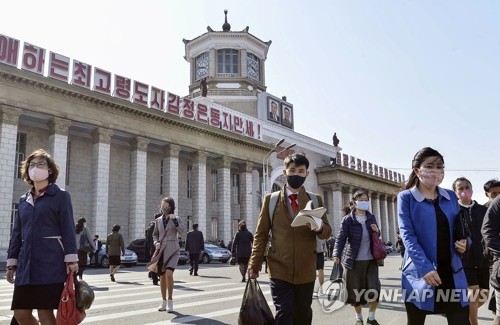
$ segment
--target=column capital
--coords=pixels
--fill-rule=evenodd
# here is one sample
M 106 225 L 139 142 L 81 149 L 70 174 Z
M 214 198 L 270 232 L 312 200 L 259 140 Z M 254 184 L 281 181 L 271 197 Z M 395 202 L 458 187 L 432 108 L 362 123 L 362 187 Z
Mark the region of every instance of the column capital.
M 343 185 L 339 183 L 332 183 L 334 184 L 330 184 L 330 187 L 332 191 L 343 191 Z
M 72 123 L 71 121 L 66 119 L 55 117 L 48 121 L 47 125 L 49 129 L 51 134 L 68 135 L 68 130 Z
M 129 141 L 129 142 L 132 147 L 133 150 L 147 151 L 147 148 L 150 141 L 149 139 L 144 137 L 137 136 L 133 138 Z
M 380 195 L 378 192 L 373 192 L 371 193 L 370 194 L 370 198 L 373 199 L 379 199 Z
M 20 117 L 22 113 L 22 110 L 15 108 L 12 106 L 7 105 L 3 104 L 0 104 L 0 122 L 8 124 L 17 125 Z
M 253 171 L 255 164 L 251 162 L 247 162 L 243 164 L 243 171 L 247 173 L 251 173 Z
M 220 157 L 215 160 L 216 161 L 216 165 L 217 169 L 222 168 L 231 168 L 231 164 L 233 159 L 231 157 L 223 156 L 224 157 Z
M 193 159 L 198 162 L 206 162 L 206 161 L 208 157 L 208 153 L 204 151 L 197 151 L 192 154 Z
M 111 140 L 112 136 L 115 133 L 111 130 L 107 129 L 98 127 L 99 128 L 95 128 L 92 132 L 92 135 L 94 143 L 100 143 L 111 144 Z
M 166 157 L 179 158 L 179 154 L 181 150 L 181 146 L 180 146 L 176 144 L 168 144 L 164 146 L 163 145 L 162 149 L 165 156 Z

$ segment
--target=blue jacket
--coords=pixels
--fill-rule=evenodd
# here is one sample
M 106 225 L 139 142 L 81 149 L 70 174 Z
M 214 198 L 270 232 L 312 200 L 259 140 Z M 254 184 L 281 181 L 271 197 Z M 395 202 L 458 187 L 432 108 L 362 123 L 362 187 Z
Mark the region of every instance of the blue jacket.
M 417 186 L 399 193 L 397 203 L 400 234 L 406 249 L 403 261 L 402 282 L 403 296 L 405 301 L 413 303 L 421 310 L 434 311 L 435 295 L 428 295 L 417 297 L 411 290 L 421 290 L 424 286 L 428 289 L 435 291 L 435 287 L 425 285 L 422 277 L 431 271 L 436 270 L 439 262 L 437 258 L 437 230 L 436 215 L 434 205 L 430 202 L 425 201 L 425 197 L 420 193 Z M 462 306 L 468 305 L 467 296 L 467 282 L 460 257 L 454 246 L 453 226 L 459 211 L 458 201 L 453 191 L 444 189 L 438 187 L 438 198 L 440 207 L 448 219 L 450 236 L 450 245 L 452 269 L 455 286 L 459 291 L 459 296 Z
M 342 263 L 345 268 L 352 269 L 354 265 L 354 262 L 359 252 L 362 236 L 362 225 L 355 219 L 355 211 L 352 211 L 351 214 L 346 215 L 342 220 L 340 230 L 335 243 L 335 247 L 333 253 L 333 257 L 342 257 Z M 377 223 L 376 222 L 375 216 L 368 211 L 366 211 L 367 220 L 366 220 L 365 225 L 370 235 L 373 231 L 370 226 Z
M 52 284 L 65 282 L 67 276 L 65 262 L 78 262 L 77 249 L 71 200 L 69 193 L 61 189 L 55 184 L 50 184 L 42 196 L 39 196 L 34 203 L 30 191 L 20 198 L 19 206 L 10 242 L 8 253 L 7 265 L 16 265 L 15 285 Z

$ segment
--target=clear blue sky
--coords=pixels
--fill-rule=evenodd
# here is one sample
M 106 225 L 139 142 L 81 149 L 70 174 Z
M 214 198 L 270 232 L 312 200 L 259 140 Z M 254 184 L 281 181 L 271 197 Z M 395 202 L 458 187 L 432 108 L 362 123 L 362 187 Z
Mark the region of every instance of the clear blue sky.
M 252 34 L 264 41 L 273 40 L 266 63 L 266 82 L 269 92 L 280 97 L 285 95 L 294 106 L 296 131 L 330 144 L 333 132 L 337 132 L 343 152 L 408 175 L 413 154 L 424 146 L 432 146 L 444 155 L 447 172 L 443 186 L 450 187 L 455 177 L 464 176 L 472 180 L 476 201 L 485 202 L 481 185 L 491 177 L 500 177 L 499 123 L 500 119 L 500 2 L 492 0 L 479 1 L 383 0 L 331 1 L 201 1 L 84 1 L 76 5 L 69 1 L 10 1 L 1 5 L 0 33 L 31 43 L 118 74 L 182 95 L 186 95 L 189 81 L 189 64 L 183 59 L 184 49 L 183 38 L 192 39 L 205 32 L 208 25 L 221 31 L 226 7 L 232 30 L 242 30 L 248 25 Z

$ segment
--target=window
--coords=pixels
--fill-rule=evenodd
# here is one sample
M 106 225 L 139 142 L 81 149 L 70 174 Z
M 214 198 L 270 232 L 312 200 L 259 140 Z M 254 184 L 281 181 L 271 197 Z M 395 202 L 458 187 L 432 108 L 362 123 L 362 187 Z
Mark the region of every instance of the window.
M 18 203 L 13 203 L 11 209 L 11 214 L 10 231 L 10 236 L 12 236 L 12 232 L 14 224 L 14 222 L 16 218 L 18 211 Z
M 218 237 L 218 218 L 214 217 L 211 220 L 211 238 L 213 239 L 217 239 Z
M 239 54 L 238 50 L 230 49 L 223 49 L 217 51 L 217 73 L 227 76 L 234 77 L 238 75 L 239 59 Z
M 162 158 L 160 165 L 160 195 L 163 195 L 164 177 L 164 161 Z
M 232 194 L 233 202 L 239 204 L 240 202 L 239 194 L 240 190 L 239 187 L 240 185 L 239 174 L 233 174 L 232 181 Z
M 15 164 L 15 168 L 14 177 L 18 179 L 21 179 L 21 172 L 20 170 L 22 163 L 26 158 L 26 134 L 24 133 L 17 133 L 16 142 L 16 149 Z
M 198 81 L 206 77 L 208 77 L 209 73 L 209 57 L 208 52 L 205 52 L 198 56 L 195 60 L 195 80 Z
M 187 198 L 191 198 L 192 196 L 192 188 L 191 190 L 192 182 L 192 165 L 187 165 Z
M 71 142 L 68 141 L 67 144 L 67 148 L 66 165 L 66 170 L 65 181 L 65 185 L 69 185 L 70 166 L 70 156 L 71 146 Z
M 218 174 L 217 170 L 211 170 L 211 177 L 212 183 L 211 187 L 212 197 L 212 201 L 217 201 L 217 192 L 218 178 Z

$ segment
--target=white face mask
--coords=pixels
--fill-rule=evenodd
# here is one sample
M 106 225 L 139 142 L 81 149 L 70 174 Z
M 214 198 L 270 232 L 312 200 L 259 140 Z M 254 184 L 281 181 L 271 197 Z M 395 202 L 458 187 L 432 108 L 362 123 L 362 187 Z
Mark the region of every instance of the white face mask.
M 32 181 L 37 182 L 42 181 L 47 179 L 49 175 L 48 170 L 49 169 L 43 169 L 36 167 L 29 169 L 29 176 Z
M 360 210 L 369 210 L 369 203 L 370 205 L 369 201 L 356 201 L 356 208 Z

